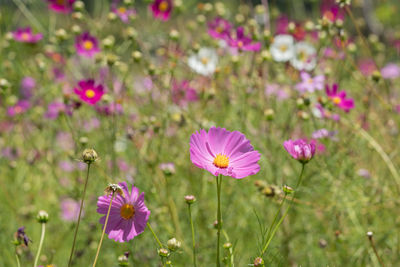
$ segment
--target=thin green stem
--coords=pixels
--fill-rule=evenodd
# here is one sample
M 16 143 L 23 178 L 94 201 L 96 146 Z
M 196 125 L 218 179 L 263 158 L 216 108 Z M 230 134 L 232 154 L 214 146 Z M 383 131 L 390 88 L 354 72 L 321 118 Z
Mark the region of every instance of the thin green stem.
M 13 0 L 13 1 L 28 20 L 41 32 L 45 32 L 45 29 L 41 24 L 29 10 L 21 0 Z
M 217 249 L 216 266 L 219 267 L 220 267 L 220 237 L 222 221 L 221 216 L 220 200 L 221 190 L 222 179 L 222 175 L 220 175 L 216 177 L 217 185 Z
M 112 195 L 111 200 L 109 205 L 108 210 L 106 217 L 105 222 L 102 233 L 101 237 L 97 250 L 95 258 L 93 265 L 93 267 L 95 267 L 97 262 L 98 257 L 102 244 L 106 229 L 108 222 L 110 212 L 111 208 L 115 193 L 112 193 Z
M 279 206 L 279 207 L 276 213 L 267 233 L 267 239 L 268 241 L 273 227 L 274 226 L 277 219 L 281 211 L 282 207 L 284 203 L 287 198 L 287 194 L 285 194 L 283 199 Z
M 19 257 L 16 251 L 15 255 L 16 257 L 17 267 L 21 267 Z
M 83 209 L 83 205 L 85 197 L 88 181 L 89 176 L 90 168 L 91 163 L 88 163 L 86 179 L 82 196 L 79 213 L 77 224 L 75 230 L 73 242 L 69 259 L 68 267 L 70 267 L 72 263 L 72 260 L 75 247 L 76 239 L 80 223 L 82 211 Z
M 193 255 L 193 266 L 196 267 L 196 254 L 195 239 L 195 235 L 193 222 L 191 212 L 191 204 L 188 204 L 188 209 L 190 222 L 191 228 L 192 239 Z
M 42 226 L 41 236 L 38 249 L 35 259 L 34 263 L 34 267 L 38 266 L 37 264 L 38 262 L 42 247 L 45 235 L 45 227 L 46 223 L 42 223 L 41 222 Z
M 276 232 L 280 226 L 287 215 L 294 201 L 296 193 L 302 181 L 304 171 L 305 167 L 305 165 L 303 162 L 301 172 L 298 179 L 293 195 L 289 204 L 285 212 L 276 225 L 269 238 L 261 253 L 261 257 L 262 257 L 268 248 Z
M 384 263 L 382 259 L 379 255 L 373 240 L 372 236 L 368 238 L 372 248 L 379 262 L 382 267 L 385 267 Z
M 147 225 L 150 230 L 152 233 L 154 237 L 160 248 L 163 248 L 163 245 L 162 244 L 153 230 L 149 222 L 147 222 Z

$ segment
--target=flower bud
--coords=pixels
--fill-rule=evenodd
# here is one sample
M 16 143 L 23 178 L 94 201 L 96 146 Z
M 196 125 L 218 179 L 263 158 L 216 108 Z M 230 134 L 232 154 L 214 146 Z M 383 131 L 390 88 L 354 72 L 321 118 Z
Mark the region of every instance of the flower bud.
M 117 184 L 111 184 L 111 183 L 105 188 L 104 192 L 107 196 L 108 195 L 116 193 L 122 196 L 123 197 L 124 197 L 124 193 L 121 187 Z
M 78 20 L 82 20 L 83 18 L 83 14 L 80 12 L 73 12 L 71 16 L 73 19 Z
M 382 77 L 380 72 L 377 70 L 376 70 L 372 73 L 372 77 L 371 77 L 374 82 L 378 82 L 380 81 Z
M 128 266 L 128 257 L 126 255 L 122 255 L 118 257 L 118 266 Z
M 170 253 L 168 249 L 164 248 L 160 248 L 158 251 L 159 256 L 164 257 L 169 257 Z
M 174 41 L 178 41 L 180 36 L 179 32 L 177 30 L 173 29 L 174 30 L 171 30 L 169 34 L 169 38 Z
M 47 223 L 49 219 L 49 216 L 47 212 L 43 210 L 40 210 L 38 213 L 37 217 L 37 221 L 40 223 Z
M 98 156 L 95 150 L 93 149 L 85 149 L 82 154 L 82 159 L 85 163 L 90 164 L 95 162 L 98 158 Z
M 65 29 L 61 28 L 57 30 L 56 29 L 55 35 L 59 41 L 64 41 L 68 39 L 68 35 Z
M 80 1 L 76 1 L 75 3 L 74 1 L 73 7 L 75 11 L 82 11 L 84 10 L 85 6 L 84 2 Z
M 254 261 L 254 266 L 256 267 L 260 267 L 264 266 L 264 262 L 262 258 L 261 257 L 257 257 Z
M 71 31 L 75 34 L 80 34 L 82 31 L 81 27 L 78 25 L 74 25 L 71 27 Z
M 140 62 L 142 57 L 142 53 L 139 51 L 134 51 L 132 52 L 132 56 L 133 60 L 137 63 Z
M 284 185 L 283 188 L 284 193 L 287 194 L 292 194 L 294 191 L 295 190 L 291 187 L 287 185 Z
M 223 247 L 224 249 L 228 249 L 232 248 L 232 244 L 229 242 L 225 243 L 224 243 Z
M 193 204 L 196 200 L 195 196 L 191 195 L 186 195 L 185 198 L 186 203 L 189 204 Z
M 274 110 L 272 109 L 266 109 L 265 111 L 264 109 L 264 114 L 265 118 L 269 121 L 273 120 L 275 116 Z
M 179 249 L 181 246 L 181 242 L 176 239 L 177 238 L 171 238 L 173 239 L 169 239 L 167 242 L 168 249 L 171 251 L 175 251 Z

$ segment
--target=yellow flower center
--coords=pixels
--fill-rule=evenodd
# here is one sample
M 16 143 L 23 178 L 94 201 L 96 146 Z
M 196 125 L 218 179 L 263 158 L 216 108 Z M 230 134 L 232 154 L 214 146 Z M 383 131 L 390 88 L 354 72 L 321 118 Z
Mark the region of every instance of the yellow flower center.
M 208 64 L 209 59 L 205 57 L 204 57 L 200 59 L 203 65 L 204 65 Z
M 118 10 L 118 12 L 123 14 L 127 12 L 125 11 L 127 11 L 125 7 L 120 7 Z
M 216 167 L 221 168 L 227 168 L 229 164 L 229 158 L 226 156 L 221 154 L 217 154 L 215 158 L 214 159 L 213 163 Z
M 304 62 L 305 61 L 307 60 L 307 54 L 304 50 L 300 50 L 302 51 L 299 51 L 298 55 L 298 59 Z
M 288 50 L 288 46 L 284 44 L 282 44 L 281 46 L 280 44 L 279 50 L 280 48 L 281 52 L 284 52 Z
M 65 0 L 56 0 L 56 3 L 60 5 L 65 5 Z
M 163 12 L 164 12 L 168 9 L 169 5 L 167 1 L 162 1 L 159 5 L 159 10 Z
M 223 27 L 222 26 L 218 26 L 217 25 L 216 30 L 218 33 L 222 33 L 223 29 Z
M 84 40 L 83 46 L 85 50 L 90 50 L 92 49 L 94 45 L 92 41 L 88 40 L 86 40 L 85 42 Z
M 22 36 L 21 36 L 23 40 L 27 41 L 28 40 L 29 40 L 30 35 L 27 33 L 22 33 Z
M 311 77 L 310 80 L 309 78 L 307 82 L 310 84 L 314 83 L 313 82 L 313 79 Z
M 333 103 L 338 105 L 339 104 L 340 104 L 342 100 L 340 99 L 342 98 L 335 96 L 337 97 L 333 97 L 332 99 Z
M 91 89 L 87 90 L 86 90 L 85 94 L 87 96 L 85 97 L 92 98 L 95 96 L 95 91 Z
M 121 217 L 127 220 L 133 217 L 135 213 L 135 208 L 130 204 L 125 204 L 121 207 L 120 212 Z
M 241 48 L 243 47 L 243 42 L 241 41 L 238 42 L 238 47 Z

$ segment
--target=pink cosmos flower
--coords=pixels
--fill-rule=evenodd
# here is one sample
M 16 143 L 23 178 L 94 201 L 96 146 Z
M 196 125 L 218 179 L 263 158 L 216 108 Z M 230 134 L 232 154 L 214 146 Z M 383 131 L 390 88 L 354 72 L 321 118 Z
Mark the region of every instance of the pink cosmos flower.
M 316 147 L 316 141 L 312 139 L 310 143 L 307 143 L 304 139 L 299 139 L 297 140 L 288 140 L 283 143 L 283 145 L 287 152 L 295 159 L 304 164 L 310 161 L 313 157 L 315 153 Z
M 71 12 L 73 8 L 73 2 L 74 4 L 75 0 L 47 0 L 49 9 L 54 11 L 58 13 L 67 13 Z
M 368 76 L 370 75 L 377 69 L 375 64 L 373 60 L 371 59 L 363 59 L 358 62 L 358 66 L 360 71 L 364 76 Z
M 78 54 L 87 57 L 92 57 L 99 52 L 100 52 L 97 39 L 93 36 L 92 36 L 87 32 L 84 33 L 76 37 L 75 43 L 75 47 Z
M 236 48 L 243 51 L 259 51 L 261 47 L 261 43 L 257 42 L 253 43 L 253 41 L 251 37 L 244 34 L 244 28 L 242 27 L 238 27 L 235 34 L 232 34 L 227 37 L 226 41 L 227 41 L 229 46 L 233 48 Z
M 143 232 L 146 226 L 150 213 L 144 202 L 144 193 L 139 195 L 139 189 L 133 186 L 130 194 L 126 182 L 123 182 L 118 184 L 122 189 L 124 196 L 118 195 L 115 196 L 112 204 L 108 222 L 105 233 L 106 232 L 109 238 L 119 242 L 127 242 Z M 97 212 L 104 215 L 99 222 L 104 225 L 105 223 L 106 216 L 111 199 L 111 195 L 106 196 L 99 196 L 97 204 Z
M 79 214 L 79 210 L 80 206 L 79 202 L 69 198 L 61 201 L 61 218 L 66 221 L 77 221 Z M 82 215 L 80 216 L 83 216 L 83 212 L 82 210 Z
M 166 21 L 170 18 L 170 15 L 173 7 L 173 3 L 172 0 L 154 0 L 152 4 L 149 7 L 152 12 L 154 17 L 161 20 Z
M 43 34 L 41 33 L 33 34 L 32 29 L 29 27 L 25 27 L 27 28 L 20 28 L 13 32 L 12 33 L 14 40 L 19 42 L 30 43 L 36 43 L 42 39 L 43 38 Z
M 337 4 L 336 4 L 335 0 L 325 0 L 321 2 L 320 9 L 322 16 L 332 22 L 335 22 L 337 19 L 344 20 L 345 16 L 345 13 L 343 9 Z
M 27 100 L 19 100 L 15 105 L 8 107 L 7 111 L 7 115 L 11 117 L 21 114 L 25 113 L 30 107 L 31 106 L 29 101 Z
M 126 7 L 122 6 L 120 7 L 114 7 L 112 8 L 112 12 L 116 14 L 121 20 L 122 22 L 127 23 L 129 22 L 129 17 L 136 14 L 136 10 L 132 8 L 127 9 Z
M 327 84 L 326 87 L 326 93 L 330 100 L 337 106 L 346 112 L 347 112 L 354 108 L 354 100 L 351 98 L 346 98 L 346 93 L 344 90 L 339 92 L 338 90 L 338 86 L 337 84 L 333 84 L 331 90 Z
M 68 105 L 60 101 L 56 101 L 49 103 L 46 113 L 44 115 L 45 118 L 48 119 L 52 120 L 57 119 L 59 115 L 63 113 L 70 116 L 72 113 L 73 107 L 70 105 Z
M 27 76 L 21 80 L 20 89 L 21 94 L 24 99 L 29 99 L 31 98 L 33 94 L 33 90 L 36 86 L 36 82 L 34 78 Z
M 207 170 L 211 173 L 216 176 L 220 174 L 226 176 L 230 176 L 237 179 L 240 179 L 257 173 L 260 169 L 258 162 L 260 158 L 260 153 L 254 149 L 249 140 L 241 133 L 237 131 L 230 132 L 223 128 L 211 127 L 209 131 L 207 132 L 203 129 L 193 134 L 190 139 L 190 157 L 193 164 L 198 167 Z
M 298 83 L 295 87 L 298 91 L 303 93 L 303 92 L 307 91 L 312 93 L 316 90 L 322 90 L 324 86 L 324 75 L 319 75 L 314 77 L 310 77 L 312 76 L 306 72 L 301 72 L 300 74 L 302 81 L 303 82 Z
M 400 68 L 397 64 L 391 63 L 390 63 L 381 69 L 381 74 L 383 78 L 388 79 L 394 79 L 400 76 Z
M 228 21 L 220 17 L 217 17 L 212 21 L 208 23 L 208 31 L 209 35 L 215 39 L 225 39 L 229 34 L 232 27 L 231 23 Z
M 82 80 L 78 82 L 79 87 L 78 88 L 74 88 L 74 92 L 79 96 L 81 100 L 91 105 L 93 105 L 100 101 L 104 93 L 103 86 L 100 84 L 96 86 L 94 80 L 90 79 L 88 80 Z
M 176 104 L 183 107 L 186 107 L 188 102 L 194 102 L 198 100 L 198 96 L 196 90 L 190 87 L 189 83 L 190 82 L 185 80 L 181 82 L 174 81 L 172 87 L 172 101 Z

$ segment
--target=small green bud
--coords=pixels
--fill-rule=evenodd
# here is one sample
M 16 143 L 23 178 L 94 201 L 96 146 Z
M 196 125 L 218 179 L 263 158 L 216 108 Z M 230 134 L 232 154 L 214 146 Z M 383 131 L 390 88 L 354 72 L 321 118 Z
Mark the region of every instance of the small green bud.
M 254 261 L 254 266 L 257 267 L 263 267 L 264 265 L 264 261 L 261 257 L 257 257 Z
M 264 114 L 265 118 L 269 121 L 273 120 L 275 116 L 275 113 L 273 109 L 266 109 L 265 111 L 264 109 Z
M 95 150 L 93 149 L 85 149 L 82 154 L 82 159 L 85 163 L 89 164 L 93 163 L 98 160 L 98 156 Z
M 183 198 L 185 198 L 185 202 L 188 204 L 193 204 L 196 200 L 195 196 L 191 195 L 187 195 Z
M 47 212 L 43 210 L 40 210 L 38 213 L 37 217 L 37 221 L 40 223 L 47 223 L 49 219 L 49 216 Z
M 135 51 L 133 52 L 132 53 L 132 57 L 133 59 L 136 63 L 141 61 L 142 57 L 142 53 L 139 51 Z
M 75 34 L 80 34 L 82 31 L 81 27 L 78 25 L 74 25 L 71 27 L 71 31 Z
M 380 72 L 377 70 L 375 70 L 372 74 L 372 79 L 374 82 L 378 82 L 380 81 L 382 77 Z
M 74 1 L 73 7 L 75 11 L 82 11 L 84 10 L 85 6 L 84 2 L 80 1 L 76 1 L 75 3 Z
M 82 20 L 83 18 L 83 14 L 80 12 L 73 12 L 71 15 L 72 18 L 76 20 Z
M 180 36 L 179 32 L 177 30 L 173 29 L 174 30 L 171 30 L 169 34 L 169 38 L 174 41 L 178 41 Z
M 171 238 L 173 239 L 169 239 L 167 242 L 168 249 L 171 251 L 175 251 L 179 249 L 181 246 L 181 242 L 176 239 L 177 238 Z
M 284 193 L 287 194 L 292 194 L 294 191 L 295 190 L 291 187 L 287 185 L 284 185 L 283 188 Z
M 232 248 L 232 244 L 229 242 L 225 243 L 224 243 L 223 247 L 224 249 L 228 249 Z
M 169 257 L 170 253 L 168 249 L 164 248 L 160 248 L 158 251 L 159 256 L 163 257 L 167 257 L 165 258 Z
M 63 41 L 67 40 L 68 39 L 68 35 L 65 29 L 61 28 L 57 30 L 56 29 L 55 35 L 58 40 Z

